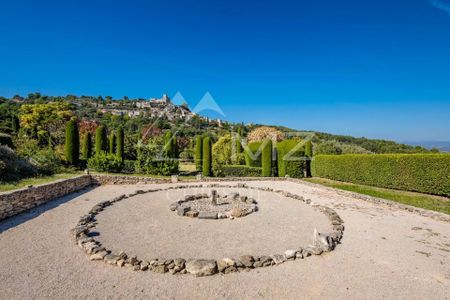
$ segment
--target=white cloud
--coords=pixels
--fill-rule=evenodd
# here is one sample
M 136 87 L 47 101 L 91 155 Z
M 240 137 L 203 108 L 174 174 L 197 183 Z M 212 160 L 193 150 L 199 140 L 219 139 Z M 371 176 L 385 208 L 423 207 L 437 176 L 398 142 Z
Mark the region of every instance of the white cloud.
M 432 6 L 450 14 L 450 3 L 445 2 L 443 1 L 435 0 L 431 0 L 430 3 Z

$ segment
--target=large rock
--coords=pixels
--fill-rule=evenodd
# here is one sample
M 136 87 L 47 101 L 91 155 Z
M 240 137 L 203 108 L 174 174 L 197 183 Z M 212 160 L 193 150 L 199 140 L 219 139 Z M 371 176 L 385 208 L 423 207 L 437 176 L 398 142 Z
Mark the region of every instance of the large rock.
M 249 255 L 244 255 L 239 258 L 240 262 L 246 267 L 248 268 L 252 268 L 253 266 L 254 261 L 255 261 L 253 256 Z
M 217 265 L 219 272 L 223 272 L 226 268 L 230 267 L 234 267 L 236 264 L 236 263 L 233 259 L 229 258 L 224 258 L 217 261 Z
M 217 219 L 218 217 L 217 218 L 217 213 L 215 212 L 210 212 L 202 211 L 204 212 L 199 212 L 198 217 L 200 219 Z
M 217 273 L 217 265 L 215 261 L 214 260 L 196 259 L 197 260 L 192 260 L 187 262 L 186 264 L 186 268 L 187 272 L 196 276 L 208 276 Z

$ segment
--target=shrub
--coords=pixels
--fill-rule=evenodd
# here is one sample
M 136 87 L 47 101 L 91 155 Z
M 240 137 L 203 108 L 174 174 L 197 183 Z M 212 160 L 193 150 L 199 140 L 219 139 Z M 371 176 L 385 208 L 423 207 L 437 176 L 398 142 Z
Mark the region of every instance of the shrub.
M 256 167 L 251 167 L 243 165 L 226 165 L 222 166 L 222 176 L 231 177 L 260 177 L 262 174 L 262 168 Z
M 244 150 L 245 150 L 244 155 L 245 158 L 245 162 L 247 166 L 256 167 L 261 167 L 261 151 L 260 147 L 262 143 L 258 142 L 254 142 L 247 145 Z
M 262 126 L 251 131 L 247 136 L 248 142 L 261 142 L 267 139 L 271 139 L 274 143 L 283 140 L 284 136 L 284 134 L 280 131 L 274 128 L 270 127 Z
M 123 173 L 127 173 L 131 174 L 136 172 L 135 167 L 135 161 L 131 160 L 123 160 L 123 167 L 122 171 Z
M 107 140 L 107 136 L 106 129 L 104 126 L 101 126 L 97 127 L 95 135 L 95 154 L 99 154 L 104 151 L 105 153 L 107 150 L 107 145 L 108 147 Z
M 65 157 L 67 162 L 71 165 L 75 166 L 78 164 L 79 156 L 79 145 L 80 147 L 79 139 L 78 126 L 75 120 L 71 120 L 67 123 L 66 128 L 65 151 Z
M 115 155 L 104 152 L 99 152 L 101 153 L 96 154 L 87 161 L 88 168 L 93 169 L 99 172 L 111 172 L 116 173 L 120 172 L 123 168 L 123 164 L 122 160 Z
M 265 177 L 270 177 L 272 174 L 272 141 L 270 140 L 266 140 L 263 145 L 262 156 L 261 154 L 262 168 L 262 176 Z
M 135 168 L 136 172 L 154 175 L 170 175 L 178 173 L 179 167 L 178 160 L 166 157 L 161 155 L 164 151 L 164 141 L 160 139 L 151 139 L 147 145 L 139 144 L 137 150 L 137 159 L 135 163 Z
M 86 132 L 84 136 L 83 135 L 82 148 L 81 156 L 83 160 L 88 160 L 92 155 L 92 139 L 91 134 L 90 132 Z
M 7 181 L 11 181 L 18 180 L 22 178 L 32 176 L 37 174 L 37 169 L 25 159 L 21 158 L 9 147 L 4 145 L 0 145 L 0 182 Z
M 2 133 L 0 133 L 0 145 L 4 145 L 7 146 L 11 148 L 13 148 L 13 146 L 12 137 L 10 135 Z
M 195 158 L 197 172 L 202 170 L 202 150 L 203 144 L 202 137 L 200 136 L 196 136 L 195 153 Z
M 278 177 L 284 177 L 287 175 L 294 178 L 300 178 L 304 177 L 305 163 L 305 153 L 300 141 L 296 140 L 286 140 L 277 144 L 276 149 L 277 149 Z
M 118 131 L 117 129 L 116 144 L 116 154 L 120 159 L 124 160 L 124 132 L 122 127 L 119 127 Z
M 203 176 L 211 176 L 212 170 L 212 159 L 211 138 L 206 136 L 203 140 L 202 155 L 203 160 L 202 165 L 202 172 Z
M 36 151 L 28 157 L 29 161 L 35 166 L 40 174 L 47 175 L 51 175 L 59 172 L 63 170 L 62 162 L 60 156 L 57 155 L 53 149 L 49 148 L 45 148 Z
M 313 176 L 322 177 L 342 181 L 388 188 L 420 192 L 439 195 L 450 196 L 450 154 L 351 154 L 347 155 L 317 155 L 312 162 L 312 172 Z

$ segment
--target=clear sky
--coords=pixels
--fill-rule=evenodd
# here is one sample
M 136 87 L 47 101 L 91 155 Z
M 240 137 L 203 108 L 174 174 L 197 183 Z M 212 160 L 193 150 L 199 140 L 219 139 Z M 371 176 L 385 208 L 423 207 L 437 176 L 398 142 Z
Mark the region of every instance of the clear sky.
M 180 91 L 192 108 L 208 90 L 225 114 L 227 120 L 283 125 L 299 129 L 319 130 L 332 133 L 399 140 L 450 140 L 450 0 L 396 0 L 248 1 L 45 1 L 0 1 L 0 95 L 9 96 L 37 91 L 52 95 L 104 95 L 150 98 L 166 93 L 171 96 Z

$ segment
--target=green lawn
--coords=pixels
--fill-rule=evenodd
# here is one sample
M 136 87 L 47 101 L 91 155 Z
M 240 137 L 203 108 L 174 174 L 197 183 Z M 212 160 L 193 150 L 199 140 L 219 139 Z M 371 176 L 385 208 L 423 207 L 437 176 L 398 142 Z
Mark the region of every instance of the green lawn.
M 31 185 L 37 185 L 46 183 L 54 181 L 60 179 L 65 179 L 73 177 L 80 175 L 80 173 L 63 173 L 61 174 L 57 174 L 50 176 L 39 177 L 33 178 L 29 178 L 25 179 L 15 182 L 0 183 L 0 192 L 1 192 L 22 188 Z
M 440 212 L 450 214 L 450 199 L 448 198 L 424 194 L 412 192 L 387 189 L 363 185 L 349 183 L 320 178 L 306 178 L 303 180 L 338 189 L 345 190 L 367 195 L 390 200 L 401 203 L 417 207 Z

